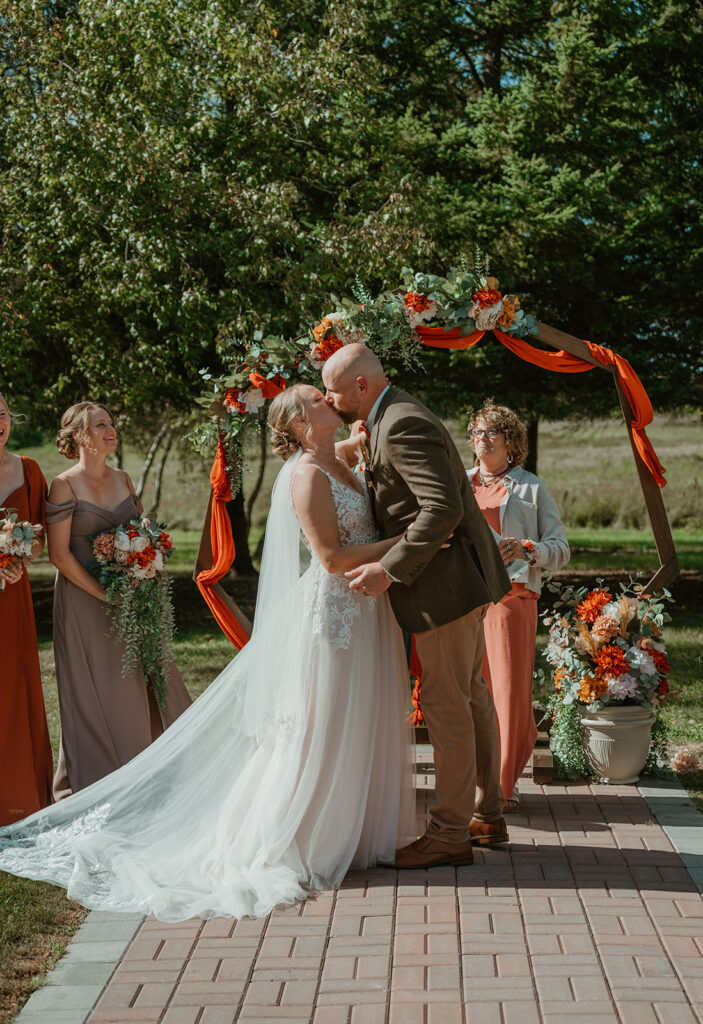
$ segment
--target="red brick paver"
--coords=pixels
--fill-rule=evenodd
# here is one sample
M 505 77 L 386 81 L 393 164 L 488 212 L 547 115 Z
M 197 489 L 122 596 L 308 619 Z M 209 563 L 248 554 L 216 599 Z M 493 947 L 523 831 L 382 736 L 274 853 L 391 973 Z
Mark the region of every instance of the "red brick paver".
M 214 919 L 166 926 L 150 918 L 144 924 L 89 1018 L 89 1024 L 263 1024 L 610 1024 L 701 1024 L 703 1020 L 703 899 L 636 787 L 532 785 L 529 778 L 522 779 L 523 806 L 510 820 L 511 845 L 476 852 L 474 866 L 399 873 L 381 869 L 350 873 L 338 891 L 314 894 L 304 905 L 277 910 L 263 921 Z M 418 809 L 424 813 L 432 781 L 429 764 L 418 780 Z

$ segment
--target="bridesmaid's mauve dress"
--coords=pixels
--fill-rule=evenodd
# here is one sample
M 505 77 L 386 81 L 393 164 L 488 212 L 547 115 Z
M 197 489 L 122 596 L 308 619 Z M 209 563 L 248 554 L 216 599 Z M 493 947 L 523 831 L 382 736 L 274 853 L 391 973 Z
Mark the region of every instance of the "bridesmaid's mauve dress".
M 61 757 L 54 784 L 54 795 L 58 799 L 84 788 L 119 768 L 147 747 L 152 740 L 149 700 L 142 672 L 122 676 L 123 645 L 106 636 L 109 626 L 105 604 L 57 573 L 54 603 L 54 648 L 62 730 Z M 112 509 L 105 509 L 81 498 L 57 505 L 47 502 L 46 517 L 49 524 L 72 517 L 70 547 L 72 553 L 85 568 L 93 559 L 90 537 L 127 521 L 141 510 L 141 502 L 132 493 Z M 166 707 L 161 711 L 152 700 L 152 709 L 161 716 L 158 732 L 169 726 L 192 703 L 177 668 L 172 661 Z
M 10 824 L 51 804 L 52 755 L 44 707 L 35 623 L 29 580 L 26 571 L 17 583 L 8 583 L 0 593 L 0 656 L 2 660 L 2 673 L 0 677 L 0 825 Z M 17 510 L 20 520 L 35 524 L 44 522 L 45 481 L 37 463 L 26 457 L 22 457 L 24 479 L 22 485 L 0 502 L 0 507 Z

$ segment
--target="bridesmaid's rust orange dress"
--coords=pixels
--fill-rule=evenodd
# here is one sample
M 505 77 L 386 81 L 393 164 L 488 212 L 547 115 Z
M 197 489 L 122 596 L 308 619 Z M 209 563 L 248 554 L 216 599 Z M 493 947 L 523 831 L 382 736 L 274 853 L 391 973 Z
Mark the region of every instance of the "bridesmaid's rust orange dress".
M 52 756 L 43 698 L 35 622 L 28 576 L 26 572 L 16 584 L 8 584 L 0 593 L 0 656 L 2 660 L 2 672 L 0 676 L 0 826 L 15 822 L 51 803 Z M 2 501 L 2 507 L 16 509 L 21 520 L 44 524 L 45 518 L 46 483 L 37 462 L 22 456 L 24 483 Z

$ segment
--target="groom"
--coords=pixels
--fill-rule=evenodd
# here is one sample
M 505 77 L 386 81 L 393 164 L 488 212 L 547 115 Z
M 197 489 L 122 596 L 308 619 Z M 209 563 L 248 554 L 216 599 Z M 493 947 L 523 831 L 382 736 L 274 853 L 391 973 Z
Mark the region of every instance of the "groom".
M 328 403 L 346 423 L 365 419 L 369 437 L 369 471 L 374 511 L 382 538 L 406 530 L 398 543 L 378 562 L 367 564 L 349 573 L 351 588 L 374 597 L 390 588 L 390 602 L 401 628 L 413 633 L 422 667 L 422 706 L 435 759 L 435 801 L 425 835 L 396 852 L 396 868 L 424 868 L 444 864 L 471 864 L 473 843 L 490 844 L 508 841 L 508 834 L 502 814 L 499 743 L 491 698 L 481 672 L 484 650 L 483 620 L 489 602 L 498 602 L 511 586 L 498 549 L 477 505 L 456 446 L 441 421 L 415 398 L 390 386 L 378 357 L 364 345 L 350 344 L 340 349 L 325 362 L 322 374 Z M 441 547 L 452 534 L 450 547 Z

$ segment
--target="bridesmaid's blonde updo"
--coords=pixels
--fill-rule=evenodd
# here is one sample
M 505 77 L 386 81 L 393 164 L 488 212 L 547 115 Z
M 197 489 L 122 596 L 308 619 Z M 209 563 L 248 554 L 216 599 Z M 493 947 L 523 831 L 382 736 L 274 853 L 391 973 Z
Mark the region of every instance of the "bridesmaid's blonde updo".
M 59 453 L 72 460 L 79 458 L 81 447 L 87 447 L 89 435 L 89 415 L 92 410 L 103 409 L 114 422 L 111 412 L 106 406 L 100 403 L 88 402 L 81 402 L 69 407 L 62 416 L 56 442 Z
M 272 451 L 284 461 L 293 456 L 301 447 L 300 439 L 293 425 L 293 419 L 298 418 L 305 422 L 308 426 L 306 434 L 310 433 L 310 425 L 304 405 L 298 393 L 300 385 L 294 385 L 279 394 L 272 400 L 268 414 L 268 425 L 270 429 Z

